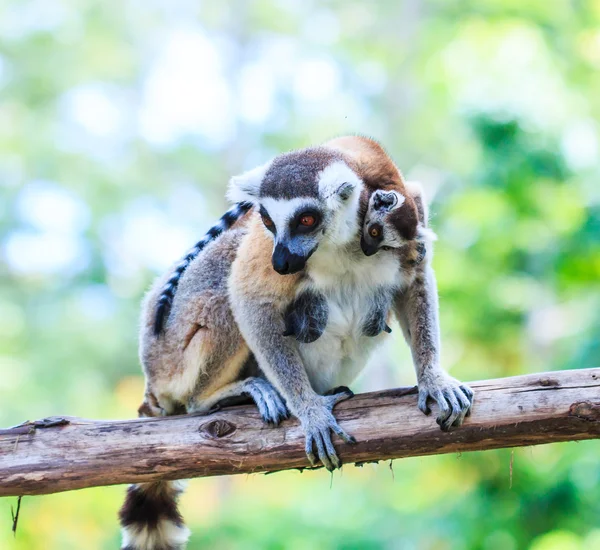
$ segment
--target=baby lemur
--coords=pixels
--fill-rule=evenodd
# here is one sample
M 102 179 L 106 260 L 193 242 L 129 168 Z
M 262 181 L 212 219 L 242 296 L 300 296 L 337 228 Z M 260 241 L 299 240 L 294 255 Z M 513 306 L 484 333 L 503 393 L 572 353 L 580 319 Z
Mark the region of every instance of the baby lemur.
M 429 398 L 439 404 L 438 422 L 444 430 L 461 423 L 471 406 L 472 391 L 444 372 L 440 365 L 437 292 L 426 238 L 424 259 L 419 263 L 419 219 L 424 227 L 425 215 L 420 215 L 419 197 L 407 187 L 397 167 L 376 141 L 352 136 L 332 140 L 323 145 L 280 155 L 270 162 L 232 179 L 228 198 L 241 206 L 214 231 L 214 238 L 203 240 L 185 259 L 157 281 L 144 300 L 140 337 L 140 355 L 146 378 L 145 398 L 138 412 L 144 416 L 208 411 L 225 398 L 250 394 L 265 420 L 276 423 L 290 413 L 298 419 L 304 432 L 308 460 L 331 469 L 341 466 L 332 438 L 334 434 L 349 444 L 355 440 L 338 423 L 332 411 L 336 403 L 351 396 L 350 390 L 331 391 L 352 383 L 384 336 L 387 312 L 392 310 L 411 349 L 418 382 L 418 406 L 427 413 Z M 131 486 L 120 514 L 123 531 L 123 549 L 182 549 L 189 534 L 177 509 L 178 483 L 164 481 Z M 390 234 L 406 243 L 398 248 L 386 236 L 381 242 L 385 248 L 368 257 L 360 248 L 366 212 L 377 213 L 377 208 L 369 206 L 377 190 L 398 192 L 396 206 L 382 217 L 390 222 Z M 315 340 L 309 343 L 284 335 L 286 313 L 302 310 L 302 300 L 315 304 L 315 295 L 327 317 Z
M 435 240 L 435 234 L 427 227 L 426 208 L 422 191 L 419 184 L 407 181 L 406 185 L 417 206 L 419 217 L 415 240 L 407 240 L 402 235 L 398 219 L 394 214 L 406 199 L 397 191 L 375 190 L 370 197 L 361 235 L 361 248 L 367 256 L 373 255 L 380 249 L 388 250 L 405 248 L 398 255 L 398 267 L 407 270 L 421 263 L 425 256 L 428 242 L 431 249 L 431 241 Z M 314 342 L 320 337 L 327 323 L 328 313 L 326 300 L 323 295 L 308 291 L 299 295 L 286 311 L 284 336 L 293 336 L 299 341 L 306 343 Z M 376 336 L 383 331 L 391 334 L 391 329 L 387 323 L 392 301 L 381 295 L 374 303 L 362 331 L 368 336 Z

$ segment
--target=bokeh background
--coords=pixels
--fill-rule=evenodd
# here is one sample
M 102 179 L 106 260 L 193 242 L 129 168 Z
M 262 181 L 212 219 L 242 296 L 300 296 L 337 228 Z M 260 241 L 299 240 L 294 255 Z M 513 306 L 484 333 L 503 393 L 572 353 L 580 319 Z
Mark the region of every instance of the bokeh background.
M 439 281 L 445 367 L 462 380 L 600 365 L 600 177 L 599 161 L 600 63 L 600 1 L 416 0 L 362 2 L 345 0 L 170 1 L 0 0 L 0 427 L 55 413 L 97 418 L 134 417 L 144 385 L 136 354 L 139 301 L 152 279 L 189 248 L 225 209 L 224 191 L 228 178 L 283 151 L 318 143 L 335 135 L 358 132 L 374 136 L 386 146 L 407 177 L 422 180 L 432 200 L 432 223 L 439 235 L 434 262 Z M 189 548 L 246 549 L 568 550 L 600 548 L 600 466 L 598 442 L 515 449 L 511 484 L 511 450 L 401 460 L 360 469 L 349 465 L 331 478 L 325 471 L 193 480 L 181 509 L 194 533 Z M 10 508 L 17 499 L 0 499 L 0 549 L 107 549 L 119 547 L 116 515 L 125 488 L 112 487 L 24 499 L 16 539 L 11 534 Z M 392 342 L 356 386 L 360 391 L 415 383 L 410 359 L 396 329 Z

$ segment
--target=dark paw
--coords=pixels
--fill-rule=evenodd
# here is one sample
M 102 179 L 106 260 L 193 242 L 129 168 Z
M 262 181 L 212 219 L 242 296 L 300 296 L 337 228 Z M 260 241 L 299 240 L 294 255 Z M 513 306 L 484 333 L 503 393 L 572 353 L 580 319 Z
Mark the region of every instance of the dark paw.
M 283 399 L 272 385 L 267 381 L 260 378 L 254 378 L 246 384 L 245 392 L 249 395 L 256 404 L 260 414 L 265 422 L 273 425 L 277 425 L 283 420 L 289 418 L 289 411 Z
M 351 444 L 356 443 L 356 439 L 341 428 L 331 411 L 337 402 L 348 398 L 352 392 L 346 390 L 331 396 L 323 397 L 322 405 L 312 408 L 307 415 L 300 418 L 306 436 L 305 449 L 309 461 L 314 468 L 320 461 L 327 470 L 332 471 L 343 466 L 339 458 L 332 442 L 332 432 L 339 436 L 344 442 Z
M 462 384 L 450 377 L 447 376 L 432 382 L 424 384 L 419 389 L 419 394 L 418 403 L 419 409 L 427 415 L 432 413 L 427 401 L 432 400 L 438 404 L 439 412 L 436 421 L 443 431 L 448 431 L 452 428 L 461 426 L 466 416 L 470 416 L 474 397 L 474 393 L 467 385 Z

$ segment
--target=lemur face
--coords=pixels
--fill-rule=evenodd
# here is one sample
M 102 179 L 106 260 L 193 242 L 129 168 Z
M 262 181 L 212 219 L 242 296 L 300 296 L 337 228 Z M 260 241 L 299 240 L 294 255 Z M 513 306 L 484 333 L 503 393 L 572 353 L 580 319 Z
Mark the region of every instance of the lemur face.
M 272 257 L 273 268 L 280 274 L 293 274 L 303 269 L 307 261 L 325 239 L 340 245 L 348 242 L 355 237 L 358 227 L 358 203 L 362 181 L 343 159 L 339 153 L 325 148 L 312 148 L 280 155 L 265 165 L 231 179 L 229 198 L 235 202 L 250 201 L 256 205 L 266 229 L 273 238 L 274 246 Z
M 406 199 L 401 193 L 394 191 L 389 191 L 377 190 L 370 196 L 368 207 L 363 226 L 363 230 L 361 238 L 361 247 L 364 253 L 368 256 L 375 254 L 380 248 L 398 248 L 407 242 L 409 235 L 402 235 L 394 223 L 391 213 L 401 208 Z

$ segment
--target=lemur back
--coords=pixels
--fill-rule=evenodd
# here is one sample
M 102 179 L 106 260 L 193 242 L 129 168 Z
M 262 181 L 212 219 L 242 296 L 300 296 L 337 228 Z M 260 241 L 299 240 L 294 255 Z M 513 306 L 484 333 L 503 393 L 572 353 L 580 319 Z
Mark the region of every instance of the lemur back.
M 190 264 L 207 245 L 229 229 L 251 208 L 252 204 L 242 202 L 235 205 L 225 213 L 215 225 L 211 227 L 203 238 L 195 244 L 193 248 L 179 261 L 163 286 L 160 294 L 157 300 L 154 318 L 154 334 L 158 336 L 162 331 L 165 323 L 168 318 L 175 293 L 179 284 L 181 277 Z

